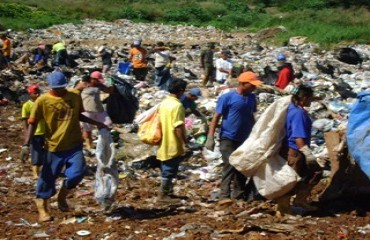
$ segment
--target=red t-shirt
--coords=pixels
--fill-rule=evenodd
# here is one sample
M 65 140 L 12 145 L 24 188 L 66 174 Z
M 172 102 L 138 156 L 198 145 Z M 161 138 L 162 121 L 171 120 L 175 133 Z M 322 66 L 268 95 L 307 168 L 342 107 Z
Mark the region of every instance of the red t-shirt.
M 294 72 L 290 64 L 287 64 L 280 70 L 278 78 L 275 84 L 275 86 L 281 89 L 285 89 L 286 86 L 292 81 L 293 81 L 294 77 Z

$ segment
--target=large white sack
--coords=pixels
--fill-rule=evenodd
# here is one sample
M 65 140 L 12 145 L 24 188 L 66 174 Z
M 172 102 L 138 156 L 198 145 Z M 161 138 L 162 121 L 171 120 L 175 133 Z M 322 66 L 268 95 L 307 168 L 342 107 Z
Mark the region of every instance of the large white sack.
M 287 161 L 277 154 L 277 155 L 268 158 L 266 164 L 262 164 L 258 169 L 253 177 L 254 182 L 257 189 L 260 194 L 264 197 L 268 199 L 275 199 L 284 195 L 289 192 L 293 189 L 300 178 L 293 168 L 288 165 Z
M 285 124 L 288 105 L 291 103 L 291 96 L 286 96 L 277 100 L 268 107 L 263 113 L 255 124 L 249 137 L 241 146 L 232 153 L 229 159 L 231 165 L 235 167 L 240 172 L 249 177 L 253 176 L 259 167 L 266 162 L 269 157 L 277 155 L 280 150 L 282 140 L 285 136 Z
M 115 149 L 112 137 L 109 131 L 105 128 L 99 130 L 98 135 L 98 139 L 96 149 L 97 167 L 95 183 L 95 197 L 98 203 L 102 205 L 105 209 L 109 209 L 112 204 L 113 203 L 118 186 L 118 172 L 116 162 L 114 158 L 115 154 Z
M 141 124 L 148 120 L 154 113 L 158 108 L 160 104 L 158 104 L 156 105 L 142 113 L 135 118 L 134 122 L 138 124 Z

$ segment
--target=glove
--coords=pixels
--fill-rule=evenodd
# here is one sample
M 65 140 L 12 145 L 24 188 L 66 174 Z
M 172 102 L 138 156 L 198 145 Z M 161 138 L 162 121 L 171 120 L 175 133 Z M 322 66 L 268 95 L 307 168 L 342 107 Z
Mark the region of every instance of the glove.
M 304 154 L 307 162 L 314 162 L 316 161 L 316 157 L 313 154 L 311 149 L 306 145 L 305 146 L 299 149 L 301 153 L 302 152 Z
M 30 152 L 29 146 L 27 145 L 23 145 L 21 149 L 21 151 L 20 158 L 23 163 L 26 162 L 27 158 L 28 159 Z
M 205 144 L 205 146 L 208 150 L 213 151 L 215 146 L 215 141 L 213 136 L 209 136 L 208 135 L 207 140 Z
M 326 164 L 326 160 L 324 159 L 317 158 L 316 160 L 318 164 L 321 168 L 324 168 Z

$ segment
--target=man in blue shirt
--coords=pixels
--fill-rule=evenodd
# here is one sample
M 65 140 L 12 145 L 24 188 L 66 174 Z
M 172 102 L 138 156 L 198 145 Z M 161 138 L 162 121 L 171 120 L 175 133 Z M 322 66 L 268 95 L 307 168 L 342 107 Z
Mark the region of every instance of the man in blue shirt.
M 198 111 L 196 102 L 195 101 L 202 96 L 202 93 L 200 89 L 198 88 L 191 88 L 187 94 L 183 94 L 180 98 L 181 104 L 182 102 L 184 109 L 185 107 L 185 112 L 186 116 L 193 114 L 197 117 L 201 119 L 201 121 L 205 124 L 207 124 L 207 120 L 205 116 L 201 113 Z
M 248 137 L 255 122 L 254 117 L 254 113 L 257 109 L 256 97 L 252 92 L 262 83 L 253 72 L 248 71 L 241 74 L 238 78 L 239 84 L 237 88 L 221 96 L 218 100 L 215 113 L 209 128 L 208 137 L 205 147 L 210 150 L 213 150 L 215 145 L 214 134 L 217 125 L 222 116 L 220 136 L 220 149 L 224 165 L 223 170 L 223 174 L 221 182 L 221 192 L 220 199 L 231 198 L 239 199 L 245 196 L 246 180 L 245 176 L 236 170 L 229 162 L 229 157 Z M 231 187 L 233 181 L 234 183 L 234 188 L 232 194 Z M 249 181 L 252 185 L 253 181 Z

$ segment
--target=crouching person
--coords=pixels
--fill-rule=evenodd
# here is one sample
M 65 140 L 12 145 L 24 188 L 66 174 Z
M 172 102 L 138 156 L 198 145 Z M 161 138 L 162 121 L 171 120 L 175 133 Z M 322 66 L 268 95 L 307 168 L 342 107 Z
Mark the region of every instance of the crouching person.
M 48 84 L 51 89 L 48 93 L 42 95 L 36 100 L 31 112 L 29 120 L 29 126 L 23 147 L 28 147 L 33 136 L 38 122 L 44 119 L 45 125 L 45 146 L 47 153 L 39 179 L 37 183 L 35 201 L 39 214 L 39 222 L 51 221 L 52 219 L 47 206 L 48 200 L 56 193 L 55 182 L 64 167 L 66 177 L 58 193 L 57 200 L 59 209 L 64 212 L 69 211 L 69 207 L 66 198 L 71 189 L 75 188 L 83 179 L 86 167 L 85 161 L 82 150 L 83 140 L 79 122 L 81 121 L 96 125 L 99 128 L 107 127 L 102 123 L 92 120 L 81 114 L 83 107 L 80 95 L 65 88 L 67 84 L 65 76 L 60 72 L 54 70 L 47 78 Z

